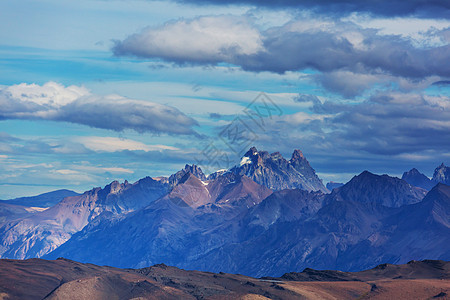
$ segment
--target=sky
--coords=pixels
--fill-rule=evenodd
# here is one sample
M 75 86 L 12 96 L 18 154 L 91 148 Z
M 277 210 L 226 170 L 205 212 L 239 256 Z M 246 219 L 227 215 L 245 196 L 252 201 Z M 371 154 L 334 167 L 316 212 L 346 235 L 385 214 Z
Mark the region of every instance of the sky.
M 198 164 L 207 173 L 232 167 L 251 145 L 270 152 L 280 151 L 288 160 L 294 149 L 300 149 L 323 181 L 345 182 L 364 170 L 397 176 L 414 167 L 431 177 L 435 167 L 450 160 L 450 3 L 446 0 L 379 1 L 359 0 L 316 1 L 304 0 L 255 1 L 182 0 L 178 1 L 123 0 L 37 1 L 7 0 L 0 3 L 0 199 L 27 196 L 64 188 L 81 192 L 116 180 L 133 182 L 145 176 L 167 176 L 189 164 Z

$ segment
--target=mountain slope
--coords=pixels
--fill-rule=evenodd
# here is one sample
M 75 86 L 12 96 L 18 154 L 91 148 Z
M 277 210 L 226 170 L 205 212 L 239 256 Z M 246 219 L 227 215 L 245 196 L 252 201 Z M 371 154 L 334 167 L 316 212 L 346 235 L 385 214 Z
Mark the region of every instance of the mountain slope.
M 299 149 L 294 151 L 290 160 L 283 158 L 279 152 L 270 154 L 265 151 L 259 151 L 253 146 L 243 157 L 239 165 L 232 168 L 230 171 L 240 175 L 245 175 L 256 182 L 273 190 L 291 189 L 296 188 L 308 191 L 321 191 L 325 193 L 328 191 Z
M 144 207 L 167 192 L 167 185 L 162 184 L 147 177 L 133 184 L 126 182 L 122 184 L 116 181 L 108 185 L 104 189 L 96 188 L 79 196 L 68 197 L 51 208 L 24 218 L 5 223 L 0 226 L 0 258 L 20 258 L 39 257 L 55 249 L 84 227 L 102 213 L 107 211 L 117 214 L 129 212 Z
M 414 168 L 407 172 L 404 172 L 402 176 L 402 180 L 403 180 L 414 186 L 422 188 L 429 191 L 430 190 L 434 187 L 435 183 L 430 179 L 426 176 L 418 171 L 418 170 Z
M 356 271 L 366 268 L 370 268 L 382 262 L 395 263 L 404 263 L 410 260 L 428 258 L 450 260 L 450 236 L 449 217 L 450 186 L 439 184 L 421 202 L 396 208 L 387 207 L 375 202 L 356 202 L 345 200 L 333 200 L 331 195 L 326 195 L 325 204 L 313 217 L 303 220 L 279 220 L 273 223 L 265 230 L 255 234 L 251 227 L 244 227 L 245 232 L 242 236 L 250 237 L 238 244 L 228 244 L 205 255 L 191 264 L 195 268 L 206 269 L 214 271 L 221 269 L 227 272 L 236 272 L 258 276 L 265 274 L 279 274 L 283 270 L 302 269 L 309 266 L 321 269 L 334 269 L 348 271 Z
M 4 203 L 0 202 L 0 224 L 13 220 L 22 218 L 31 214 L 39 211 L 39 209 L 31 208 L 18 205 L 13 205 L 8 203 Z
M 113 218 L 107 217 L 91 223 L 60 247 L 49 254 L 46 258 L 66 257 L 82 261 L 125 267 L 141 267 L 157 263 L 166 263 L 184 268 L 245 274 L 255 276 L 271 275 L 276 276 L 291 270 L 298 270 L 307 267 L 353 271 L 372 267 L 382 262 L 395 263 L 407 262 L 412 259 L 450 259 L 450 232 L 448 226 L 448 215 L 449 187 L 441 184 L 436 187 L 422 200 L 423 190 L 411 186 L 400 179 L 364 172 L 330 194 L 297 190 L 270 191 L 246 177 L 229 172 L 207 182 L 203 182 L 188 172 L 170 193 L 145 208 L 122 217 Z
M 202 254 L 213 249 L 234 238 L 234 232 L 231 225 L 225 230 L 214 230 L 226 224 L 235 224 L 231 220 L 246 211 L 248 207 L 256 205 L 272 193 L 269 189 L 254 182 L 244 176 L 240 176 L 230 173 L 207 183 L 203 182 L 188 171 L 170 193 L 140 210 L 118 219 L 106 218 L 102 221 L 94 222 L 75 235 L 66 243 L 45 257 L 54 258 L 62 256 L 73 259 L 101 264 L 127 267 L 131 266 L 140 267 L 162 262 L 178 266 L 190 261 Z M 83 252 L 78 251 L 79 247 L 84 248 Z
M 73 191 L 62 189 L 64 190 L 58 190 L 30 197 L 25 197 L 17 198 L 9 200 L 3 200 L 5 203 L 24 206 L 31 207 L 38 207 L 45 208 L 50 207 L 56 204 L 62 200 L 67 197 L 75 196 L 80 195 Z

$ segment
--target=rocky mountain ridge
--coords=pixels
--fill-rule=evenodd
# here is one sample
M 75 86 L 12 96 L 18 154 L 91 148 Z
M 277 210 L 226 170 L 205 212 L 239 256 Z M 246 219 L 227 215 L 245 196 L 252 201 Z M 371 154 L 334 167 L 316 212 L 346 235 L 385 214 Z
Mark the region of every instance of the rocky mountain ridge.
M 402 179 L 414 186 L 422 188 L 426 190 L 431 190 L 435 185 L 439 183 L 443 183 L 450 186 L 450 167 L 445 166 L 443 162 L 442 164 L 435 169 L 433 175 L 431 179 L 427 177 L 427 176 L 420 172 L 415 168 L 414 168 L 409 171 L 403 173 Z
M 243 157 L 239 165 L 237 165 L 229 171 L 241 175 L 245 175 L 256 182 L 273 190 L 292 189 L 302 189 L 308 191 L 320 191 L 325 193 L 329 192 L 317 175 L 303 154 L 300 150 L 294 150 L 291 159 L 287 160 L 278 152 L 270 154 L 265 151 L 259 151 L 253 146 Z
M 62 256 L 81 261 L 125 267 L 139 267 L 162 262 L 184 268 L 217 272 L 221 271 L 255 276 L 274 275 L 308 266 L 320 268 L 354 271 L 372 267 L 381 262 L 400 263 L 415 259 L 450 259 L 450 225 L 444 221 L 448 219 L 450 187 L 442 184 L 438 185 L 424 197 L 424 190 L 412 187 L 398 178 L 364 172 L 341 188 L 335 189 L 333 193 L 309 192 L 295 189 L 278 191 L 260 197 L 248 208 L 242 205 L 251 203 L 255 188 L 245 189 L 240 199 L 247 199 L 235 206 L 227 204 L 228 197 L 212 197 L 200 203 L 193 202 L 189 195 L 203 195 L 194 199 L 204 199 L 207 190 L 212 195 L 219 195 L 224 193 L 214 193 L 214 183 L 208 183 L 208 188 L 192 174 L 168 195 L 154 202 L 144 209 L 115 222 L 108 221 L 83 229 L 63 245 L 45 257 L 52 259 Z M 234 188 L 226 188 L 225 184 L 215 183 L 234 194 L 241 189 L 233 183 Z M 249 180 L 262 191 L 266 189 Z M 242 175 L 241 180 L 245 182 L 248 178 Z M 240 181 L 232 179 L 228 183 Z M 76 249 L 86 249 L 82 253 Z M 178 188 L 184 191 L 181 195 Z

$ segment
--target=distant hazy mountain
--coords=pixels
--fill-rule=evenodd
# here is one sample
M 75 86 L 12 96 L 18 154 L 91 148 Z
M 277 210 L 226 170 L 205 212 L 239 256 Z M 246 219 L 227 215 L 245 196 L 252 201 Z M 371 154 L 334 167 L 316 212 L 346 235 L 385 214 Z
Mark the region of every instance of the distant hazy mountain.
M 80 194 L 73 191 L 62 189 L 63 190 L 58 190 L 38 195 L 39 196 L 25 197 L 17 198 L 9 200 L 2 200 L 4 201 L 8 201 L 3 203 L 25 206 L 30 207 L 40 207 L 44 208 L 53 206 L 62 200 L 66 197 L 75 196 Z
M 414 186 L 422 188 L 426 190 L 430 190 L 434 187 L 435 183 L 429 178 L 423 174 L 419 172 L 416 168 L 414 168 L 409 171 L 403 173 L 402 180 L 404 180 L 410 184 Z
M 331 181 L 326 184 L 326 188 L 330 191 L 331 191 L 336 188 L 338 188 L 344 185 L 344 183 L 340 183 L 332 181 Z
M 253 146 L 243 157 L 240 163 L 229 171 L 242 175 L 245 175 L 256 182 L 273 190 L 292 189 L 297 188 L 309 191 L 321 191 L 325 193 L 328 191 L 300 150 L 295 150 L 292 155 L 291 159 L 287 160 L 278 152 L 270 154 L 265 151 L 259 151 Z
M 443 183 L 447 185 L 450 185 L 450 167 L 445 166 L 443 162 L 440 166 L 435 169 L 432 180 L 433 180 L 434 183 Z
M 367 203 L 379 204 L 390 207 L 399 207 L 404 205 L 416 203 L 422 200 L 426 193 L 426 190 L 412 186 L 405 181 L 395 177 L 391 177 L 387 175 L 376 175 L 364 170 L 361 174 L 352 178 L 348 183 L 332 192 L 331 199 Z

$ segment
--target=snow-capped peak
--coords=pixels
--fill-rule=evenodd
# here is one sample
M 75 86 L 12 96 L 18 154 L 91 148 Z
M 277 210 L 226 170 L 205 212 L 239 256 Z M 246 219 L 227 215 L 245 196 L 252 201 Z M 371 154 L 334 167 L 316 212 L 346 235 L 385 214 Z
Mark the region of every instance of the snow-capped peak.
M 252 162 L 250 158 L 246 156 L 244 156 L 241 161 L 240 164 L 240 166 L 242 166 L 246 164 L 251 164 Z

